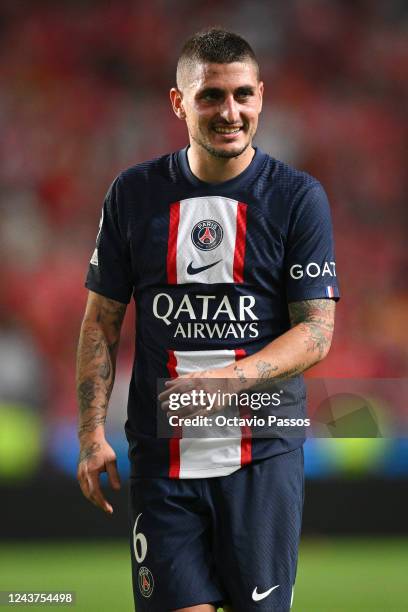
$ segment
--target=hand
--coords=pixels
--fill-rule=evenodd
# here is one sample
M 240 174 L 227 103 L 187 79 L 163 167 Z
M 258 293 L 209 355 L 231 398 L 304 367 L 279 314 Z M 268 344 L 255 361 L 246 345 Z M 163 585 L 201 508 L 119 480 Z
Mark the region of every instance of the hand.
M 99 475 L 103 472 L 107 472 L 109 481 L 112 488 L 116 490 L 120 490 L 120 480 L 116 462 L 116 454 L 110 445 L 103 439 L 81 440 L 81 448 L 77 473 L 77 478 L 84 496 L 95 505 L 108 514 L 112 514 L 113 510 L 112 506 L 105 498 L 100 487 Z
M 239 383 L 226 376 L 229 373 L 225 370 L 210 370 L 190 373 L 165 382 L 165 389 L 159 394 L 158 398 L 161 403 L 161 409 L 169 415 L 176 414 L 180 417 L 191 416 L 201 416 L 208 415 L 210 409 L 214 412 L 228 408 L 228 405 L 219 402 L 217 398 L 222 398 L 223 394 L 239 391 Z M 191 398 L 191 403 L 178 408 L 176 413 L 170 411 L 170 395 L 184 396 L 188 400 L 189 395 Z M 208 397 L 213 398 L 208 405 Z M 195 402 L 193 402 L 193 395 L 195 394 Z

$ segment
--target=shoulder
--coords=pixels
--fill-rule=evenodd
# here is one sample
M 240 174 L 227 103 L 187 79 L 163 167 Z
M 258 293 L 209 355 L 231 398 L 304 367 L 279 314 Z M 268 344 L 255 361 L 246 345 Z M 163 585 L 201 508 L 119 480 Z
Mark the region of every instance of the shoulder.
M 124 188 L 151 182 L 160 181 L 168 181 L 172 182 L 176 180 L 177 168 L 177 153 L 170 153 L 145 161 L 141 162 L 121 171 L 114 181 L 120 187 Z
M 295 220 L 300 216 L 305 216 L 320 214 L 318 210 L 325 210 L 328 206 L 327 197 L 321 184 L 315 177 L 306 172 L 267 154 L 263 152 L 263 162 L 262 167 L 251 187 L 251 191 L 256 197 L 258 206 L 266 218 L 270 218 L 281 227 L 286 235 Z
M 134 218 L 136 211 L 139 216 L 144 214 L 149 215 L 151 211 L 151 204 L 164 195 L 172 192 L 179 181 L 179 173 L 176 152 L 168 154 L 136 164 L 121 171 L 112 182 L 106 195 L 105 204 L 107 210 L 112 210 L 112 214 L 118 215 L 123 223 L 127 223 L 130 219 Z
M 290 199 L 302 197 L 308 191 L 314 189 L 323 189 L 320 183 L 315 177 L 304 171 L 300 170 L 289 164 L 265 154 L 265 161 L 262 173 L 263 179 L 273 186 L 285 199 Z
M 167 191 L 171 184 L 176 184 L 178 175 L 177 153 L 170 153 L 156 158 L 138 163 L 123 170 L 114 178 L 107 192 L 105 201 L 108 206 L 124 210 L 129 210 L 136 202 L 140 202 L 144 196 L 149 196 L 154 191 Z

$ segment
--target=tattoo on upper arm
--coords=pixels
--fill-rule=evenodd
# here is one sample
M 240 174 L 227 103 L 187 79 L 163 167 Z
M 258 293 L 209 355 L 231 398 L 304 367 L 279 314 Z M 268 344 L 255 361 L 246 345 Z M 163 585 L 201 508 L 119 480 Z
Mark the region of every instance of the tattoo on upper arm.
M 329 318 L 332 322 L 335 308 L 335 302 L 330 299 L 313 299 L 296 302 L 292 302 L 288 304 L 290 318 L 292 326 L 310 320 L 310 319 L 317 320 L 324 322 Z
M 306 351 L 316 353 L 319 361 L 327 352 L 330 347 L 334 326 L 335 301 L 328 299 L 313 299 L 290 303 L 288 306 L 290 319 L 292 327 L 299 326 L 305 336 Z
M 96 316 L 96 321 L 110 327 L 119 335 L 126 309 L 126 305 L 107 298 L 102 298 L 98 304 L 98 310 Z

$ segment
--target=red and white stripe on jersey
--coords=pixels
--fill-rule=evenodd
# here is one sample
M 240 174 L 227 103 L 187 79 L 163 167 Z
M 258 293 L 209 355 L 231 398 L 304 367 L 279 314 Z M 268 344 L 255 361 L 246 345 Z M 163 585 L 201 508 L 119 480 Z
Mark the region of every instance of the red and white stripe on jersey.
M 244 269 L 246 238 L 246 221 L 247 205 L 232 199 L 220 196 L 206 196 L 187 199 L 174 203 L 170 206 L 170 220 L 167 262 L 167 275 L 169 284 L 185 284 L 195 282 L 208 284 L 221 283 L 242 283 L 244 279 Z M 222 227 L 223 237 L 219 245 L 212 250 L 200 250 L 194 244 L 191 238 L 191 234 L 195 224 L 205 220 L 211 220 L 216 222 Z M 204 270 L 198 274 L 189 274 L 187 270 L 190 263 L 194 268 L 215 265 Z
M 194 478 L 229 475 L 251 461 L 251 445 L 250 428 L 236 428 L 236 437 L 220 438 L 182 438 L 182 428 L 177 428 L 173 438 L 169 440 L 170 459 L 169 478 Z M 245 351 L 241 349 L 234 350 L 177 351 L 169 351 L 168 368 L 170 377 L 174 377 L 193 372 L 225 367 L 245 356 Z
M 241 465 L 246 465 L 252 461 L 252 448 L 251 429 L 249 425 L 244 425 L 246 426 L 241 427 L 242 436 L 241 443 Z M 246 353 L 244 349 L 235 349 L 235 360 L 237 361 L 245 357 Z M 250 408 L 240 408 L 240 417 L 250 417 Z

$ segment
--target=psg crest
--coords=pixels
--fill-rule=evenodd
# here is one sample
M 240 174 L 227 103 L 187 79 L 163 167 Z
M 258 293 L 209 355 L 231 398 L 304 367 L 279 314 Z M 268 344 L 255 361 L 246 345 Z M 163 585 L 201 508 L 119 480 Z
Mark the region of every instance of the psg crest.
M 209 251 L 215 249 L 222 242 L 223 236 L 223 230 L 221 226 L 217 221 L 211 220 L 204 220 L 197 223 L 193 228 L 191 234 L 191 238 L 194 245 L 199 249 L 205 251 Z
M 154 582 L 152 574 L 148 568 L 143 566 L 139 570 L 139 576 L 138 574 L 139 582 L 139 588 L 141 593 L 143 597 L 148 598 L 150 597 L 153 591 L 154 586 Z

